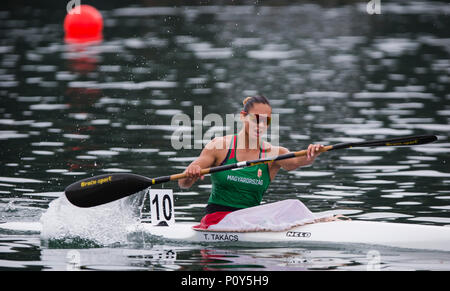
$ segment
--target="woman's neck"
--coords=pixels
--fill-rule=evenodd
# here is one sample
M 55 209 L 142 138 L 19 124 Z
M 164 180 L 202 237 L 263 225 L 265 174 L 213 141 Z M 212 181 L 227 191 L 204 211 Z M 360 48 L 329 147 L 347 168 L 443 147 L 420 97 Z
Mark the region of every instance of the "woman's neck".
M 237 149 L 252 150 L 259 150 L 260 146 L 260 139 L 253 139 L 246 133 L 244 129 L 242 129 L 237 135 Z

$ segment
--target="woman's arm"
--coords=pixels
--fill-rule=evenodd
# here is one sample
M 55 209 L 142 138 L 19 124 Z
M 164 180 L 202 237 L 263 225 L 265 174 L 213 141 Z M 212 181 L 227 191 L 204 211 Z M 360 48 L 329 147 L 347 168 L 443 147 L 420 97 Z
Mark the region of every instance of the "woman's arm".
M 218 138 L 214 138 L 213 140 L 208 143 L 202 151 L 199 157 L 195 160 L 185 169 L 184 173 L 186 173 L 188 177 L 183 179 L 179 179 L 178 182 L 179 187 L 185 189 L 190 188 L 199 178 L 203 178 L 200 173 L 201 169 L 212 167 L 215 163 L 217 154 L 216 146 L 219 141 Z

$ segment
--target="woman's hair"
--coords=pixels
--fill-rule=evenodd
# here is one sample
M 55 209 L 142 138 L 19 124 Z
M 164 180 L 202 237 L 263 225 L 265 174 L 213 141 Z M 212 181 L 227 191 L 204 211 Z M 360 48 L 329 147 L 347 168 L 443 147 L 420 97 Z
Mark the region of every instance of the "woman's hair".
M 253 105 L 258 103 L 261 104 L 266 104 L 270 106 L 271 106 L 268 100 L 265 96 L 261 95 L 257 95 L 257 96 L 246 97 L 243 101 L 243 105 L 244 105 L 243 111 L 248 112 L 253 106 Z

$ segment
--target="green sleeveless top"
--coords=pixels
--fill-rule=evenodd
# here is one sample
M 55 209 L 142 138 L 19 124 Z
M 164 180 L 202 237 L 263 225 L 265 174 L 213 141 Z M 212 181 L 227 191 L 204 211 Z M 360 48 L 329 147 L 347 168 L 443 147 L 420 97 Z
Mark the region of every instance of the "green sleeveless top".
M 213 173 L 211 174 L 212 188 L 210 197 L 207 203 L 211 203 L 238 208 L 246 208 L 259 205 L 265 192 L 270 184 L 270 177 L 268 164 L 260 164 L 254 166 L 231 170 Z M 220 165 L 237 163 L 236 154 L 237 135 L 233 136 L 226 158 Z M 259 155 L 264 157 L 264 150 L 262 147 Z

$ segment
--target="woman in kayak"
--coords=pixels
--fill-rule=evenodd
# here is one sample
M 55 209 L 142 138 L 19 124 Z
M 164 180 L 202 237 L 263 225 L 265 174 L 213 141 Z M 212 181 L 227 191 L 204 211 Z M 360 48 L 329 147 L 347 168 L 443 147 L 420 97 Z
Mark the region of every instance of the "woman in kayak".
M 201 176 L 201 169 L 227 164 L 232 164 L 237 162 L 278 156 L 289 152 L 287 148 L 272 145 L 260 138 L 270 125 L 272 109 L 268 100 L 263 96 L 246 97 L 243 103 L 243 109 L 240 115 L 240 120 L 244 123 L 241 131 L 235 135 L 230 135 L 215 138 L 206 145 L 198 158 L 191 163 L 185 170 L 187 178 L 178 180 L 179 188 L 190 188 Z M 310 144 L 307 149 L 307 155 L 244 168 L 237 170 L 228 170 L 211 174 L 212 188 L 206 209 L 206 214 L 219 213 L 226 213 L 241 209 L 253 207 L 259 205 L 270 183 L 275 177 L 280 169 L 289 171 L 312 164 L 322 151 L 324 145 L 318 144 Z

